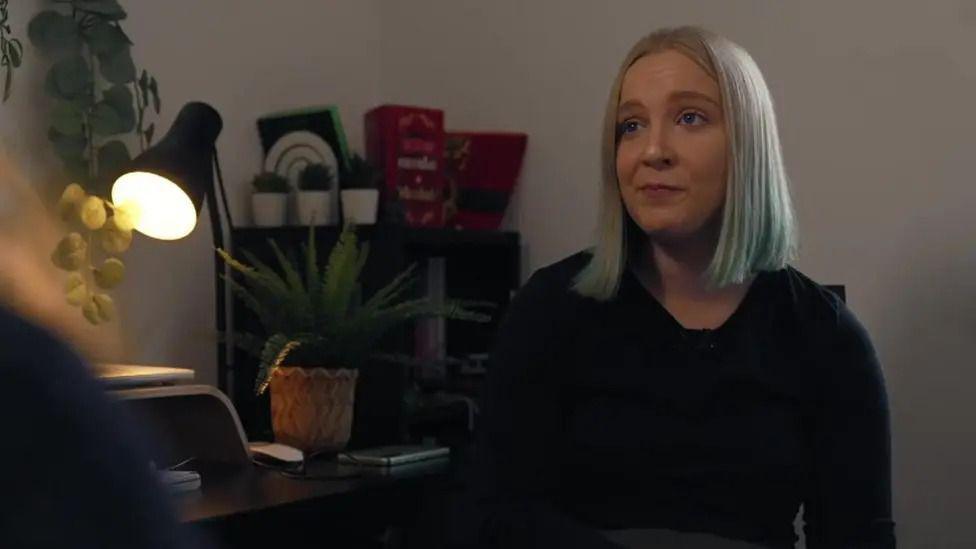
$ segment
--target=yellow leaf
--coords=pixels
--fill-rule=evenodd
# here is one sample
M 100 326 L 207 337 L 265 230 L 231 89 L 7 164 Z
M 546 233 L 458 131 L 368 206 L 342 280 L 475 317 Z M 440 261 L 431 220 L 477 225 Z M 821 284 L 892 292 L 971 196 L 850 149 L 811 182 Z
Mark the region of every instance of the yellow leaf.
M 94 196 L 89 196 L 79 203 L 79 216 L 83 224 L 88 228 L 92 230 L 98 230 L 105 224 L 107 217 L 104 203 L 101 198 Z
M 88 296 L 88 289 L 83 277 L 80 273 L 75 272 L 69 275 L 65 283 L 65 290 L 68 303 L 74 306 L 80 306 Z
M 130 247 L 132 239 L 132 230 L 121 230 L 116 224 L 116 219 L 113 215 L 106 223 L 98 235 L 103 249 L 110 254 L 120 254 L 126 251 Z
M 62 219 L 66 221 L 70 218 L 71 214 L 75 212 L 78 205 L 86 196 L 84 189 L 78 183 L 72 183 L 66 186 L 58 203 L 58 210 Z
M 101 320 L 106 322 L 111 321 L 116 317 L 116 310 L 114 302 L 111 297 L 105 294 L 95 294 L 93 298 L 97 311 L 98 316 Z
M 53 263 L 60 268 L 65 270 L 72 271 L 77 270 L 86 261 L 87 248 L 87 244 L 80 234 L 75 231 L 63 237 L 52 254 L 51 258 Z
M 98 308 L 93 299 L 89 299 L 82 307 L 82 312 L 85 318 L 93 325 L 98 325 L 101 321 Z
M 125 272 L 125 266 L 122 261 L 116 258 L 110 258 L 105 260 L 102 266 L 94 271 L 94 276 L 96 284 L 101 288 L 108 289 L 115 287 L 123 280 Z
M 133 201 L 129 201 L 115 207 L 113 218 L 115 221 L 115 226 L 121 230 L 125 231 L 129 231 L 133 230 L 138 216 L 138 211 L 137 204 Z

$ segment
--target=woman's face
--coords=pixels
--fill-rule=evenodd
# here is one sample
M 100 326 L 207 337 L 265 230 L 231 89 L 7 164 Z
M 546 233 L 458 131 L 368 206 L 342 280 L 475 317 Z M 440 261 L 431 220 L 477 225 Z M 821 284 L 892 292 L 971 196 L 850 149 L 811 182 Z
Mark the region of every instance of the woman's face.
M 726 133 L 718 83 L 688 57 L 674 50 L 642 56 L 627 71 L 623 79 L 617 118 L 617 144 L 616 166 L 619 189 L 628 214 L 652 240 L 680 241 L 703 236 L 716 236 L 726 191 Z

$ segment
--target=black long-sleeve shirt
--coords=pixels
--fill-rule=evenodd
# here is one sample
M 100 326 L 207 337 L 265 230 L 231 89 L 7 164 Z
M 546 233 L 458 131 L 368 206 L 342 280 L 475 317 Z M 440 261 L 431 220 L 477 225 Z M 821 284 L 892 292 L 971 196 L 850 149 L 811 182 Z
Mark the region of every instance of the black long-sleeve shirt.
M 601 530 L 652 528 L 705 533 L 776 547 L 793 547 L 797 539 L 792 522 L 803 503 L 807 548 L 896 547 L 891 509 L 889 412 L 883 374 L 865 329 L 839 298 L 792 267 L 758 274 L 738 309 L 716 330 L 685 330 L 630 272 L 624 274 L 617 297 L 604 303 L 573 293 L 572 280 L 590 257 L 582 252 L 535 273 L 512 302 L 493 353 L 483 401 L 475 490 L 486 516 L 479 533 L 481 544 L 496 547 L 618 547 L 601 536 Z

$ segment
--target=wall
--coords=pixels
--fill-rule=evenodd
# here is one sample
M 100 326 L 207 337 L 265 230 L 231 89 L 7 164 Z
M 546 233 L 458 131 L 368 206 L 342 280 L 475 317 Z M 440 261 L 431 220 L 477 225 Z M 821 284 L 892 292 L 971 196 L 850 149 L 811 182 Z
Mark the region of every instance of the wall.
M 233 219 L 236 225 L 250 225 L 248 180 L 263 164 L 255 119 L 270 112 L 312 105 L 335 104 L 340 108 L 350 147 L 362 151 L 362 114 L 377 103 L 379 92 L 379 45 L 377 4 L 373 1 L 276 0 L 273 10 L 258 2 L 177 0 L 165 2 L 123 2 L 129 14 L 123 28 L 134 42 L 133 57 L 138 67 L 147 69 L 158 79 L 164 110 L 156 122 L 158 137 L 169 127 L 183 103 L 201 99 L 217 108 L 225 124 L 217 144 Z M 123 318 L 124 351 L 102 358 L 113 361 L 180 366 L 195 369 L 199 381 L 216 384 L 216 355 L 213 257 L 208 215 L 204 211 L 193 234 L 173 244 L 139 236 L 125 256 L 129 279 L 115 295 Z M 40 181 L 56 163 L 45 137 L 47 100 L 40 91 L 44 73 L 44 60 L 37 59 L 28 43 L 25 75 L 17 81 L 13 100 L 0 108 L 0 139 Z M 26 42 L 26 21 L 47 2 L 12 2 L 14 31 Z
M 892 408 L 895 515 L 901 547 L 976 547 L 976 532 L 968 525 L 976 436 L 967 419 L 973 417 L 971 332 L 976 328 L 976 287 L 971 235 L 976 234 L 976 185 L 971 185 L 976 67 L 971 60 L 976 47 L 976 11 L 966 1 L 898 2 L 643 1 L 621 0 L 612 3 L 498 0 L 494 2 L 415 0 L 411 2 L 278 0 L 271 11 L 258 2 L 172 0 L 164 3 L 126 2 L 136 61 L 159 77 L 165 110 L 158 125 L 167 128 L 180 105 L 193 98 L 208 101 L 222 113 L 226 125 L 218 143 L 235 221 L 247 223 L 245 182 L 261 164 L 255 121 L 263 112 L 324 102 L 339 104 L 352 146 L 361 147 L 361 115 L 368 107 L 384 101 L 444 107 L 449 129 L 520 130 L 531 135 L 523 177 L 507 223 L 524 234 L 526 273 L 589 244 L 595 216 L 599 121 L 611 77 L 635 38 L 658 26 L 699 23 L 726 35 L 753 53 L 772 90 L 803 235 L 800 268 L 821 282 L 847 284 L 849 303 L 868 328 L 883 361 Z M 211 244 L 203 217 L 201 230 L 177 245 L 140 240 L 127 255 L 131 278 L 121 294 L 128 350 L 116 359 L 196 367 L 200 380 L 214 382 Z M 14 148 L 33 173 L 43 175 L 49 157 L 41 126 L 31 123 L 44 112 L 45 100 L 36 98 L 43 75 L 30 51 L 13 100 L 0 108 L 0 140 Z M 22 32 L 27 8 L 41 3 L 15 1 Z
M 408 3 L 384 3 L 381 12 L 381 88 L 384 101 L 443 107 L 449 128 L 523 130 L 530 135 L 526 165 L 508 225 L 519 228 L 525 240 L 525 274 L 588 245 L 595 220 L 599 123 L 611 80 L 624 54 L 638 37 L 660 26 L 696 23 L 714 29 L 747 48 L 763 70 L 776 104 L 787 169 L 792 181 L 803 236 L 799 268 L 821 282 L 847 284 L 849 302 L 869 330 L 883 362 L 892 409 L 895 516 L 901 547 L 976 547 L 976 531 L 969 527 L 968 500 L 976 476 L 969 465 L 976 460 L 976 436 L 971 426 L 973 373 L 971 342 L 976 323 L 976 255 L 974 251 L 976 185 L 972 185 L 976 84 L 972 52 L 976 50 L 976 9 L 962 1 L 908 2 L 633 1 L 581 2 L 499 0 L 494 3 L 422 0 Z

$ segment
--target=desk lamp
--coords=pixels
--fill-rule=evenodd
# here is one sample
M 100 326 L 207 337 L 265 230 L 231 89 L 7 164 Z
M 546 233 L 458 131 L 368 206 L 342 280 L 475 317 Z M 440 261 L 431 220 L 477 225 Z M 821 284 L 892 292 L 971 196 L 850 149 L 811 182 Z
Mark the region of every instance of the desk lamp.
M 113 203 L 132 210 L 134 218 L 134 229 L 147 236 L 163 240 L 175 240 L 185 237 L 193 231 L 204 202 L 208 206 L 214 245 L 224 249 L 223 231 L 216 197 L 218 189 L 229 227 L 233 227 L 215 147 L 216 140 L 222 128 L 222 119 L 214 108 L 202 102 L 190 102 L 182 108 L 167 134 L 158 142 L 133 160 L 126 171 L 114 182 L 111 193 Z M 214 252 L 217 318 L 217 331 L 225 333 L 226 321 L 224 280 L 220 275 L 225 265 Z M 225 344 L 218 345 L 218 388 L 226 393 L 227 362 Z M 215 187 L 214 171 L 218 174 Z

